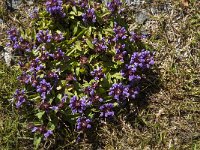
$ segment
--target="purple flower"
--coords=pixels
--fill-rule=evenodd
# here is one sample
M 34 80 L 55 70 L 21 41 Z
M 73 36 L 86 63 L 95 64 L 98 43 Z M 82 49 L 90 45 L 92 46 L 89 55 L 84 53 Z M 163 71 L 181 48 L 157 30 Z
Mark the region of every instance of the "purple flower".
M 53 54 L 50 54 L 48 55 L 52 57 L 56 60 L 60 60 L 65 58 L 65 54 L 60 48 Z
M 30 16 L 30 18 L 33 19 L 38 18 L 38 14 L 39 8 L 35 8 L 31 11 Z
M 112 0 L 112 1 L 107 3 L 107 6 L 109 10 L 113 13 L 116 12 L 120 13 L 124 10 L 119 8 L 121 7 L 120 6 L 122 5 L 122 2 L 119 0 Z
M 53 106 L 49 107 L 49 108 L 55 111 L 58 111 L 59 109 L 59 107 L 57 106 Z
M 116 53 L 114 57 L 115 62 L 116 61 L 119 61 L 124 62 L 124 57 L 127 53 L 127 51 L 121 51 L 123 52 L 120 51 Z
M 139 87 L 134 88 L 130 86 L 129 87 L 129 95 L 130 93 L 129 98 L 134 99 L 135 99 L 137 95 L 138 95 L 140 90 Z
M 21 37 L 17 40 L 19 41 L 16 41 L 12 44 L 11 44 L 13 47 L 13 49 L 18 50 L 23 50 L 27 52 L 30 52 L 32 48 L 31 44 L 29 44 L 31 43 Z
M 98 102 L 103 102 L 103 97 L 102 99 L 99 95 L 95 94 L 93 95 L 91 95 L 88 99 L 88 100 L 87 104 L 90 105 L 94 104 Z
M 105 74 L 103 72 L 102 67 L 98 67 L 97 69 L 93 69 L 95 70 L 90 72 L 92 73 L 90 73 L 95 79 L 96 80 L 100 80 L 100 79 L 105 77 Z
M 62 18 L 66 16 L 66 15 L 63 11 L 63 6 L 62 8 L 63 1 L 61 0 L 47 0 L 46 3 L 46 9 L 48 13 L 49 13 L 54 17 L 62 17 Z
M 129 98 L 129 96 L 128 89 L 129 91 L 128 87 L 122 85 L 122 83 L 117 84 L 119 83 L 114 83 L 110 89 L 109 90 L 109 95 L 111 96 L 118 101 L 126 99 L 128 96 Z
M 125 67 L 121 72 L 121 73 L 123 77 L 126 77 L 130 80 L 128 81 L 139 80 L 142 78 L 138 75 L 137 74 L 137 68 L 135 66 L 126 64 Z
M 46 95 L 49 94 L 52 88 L 50 83 L 46 82 L 46 80 L 44 79 L 41 81 L 40 81 L 39 85 L 37 87 L 37 93 L 38 91 L 41 95 L 42 99 L 46 99 Z
M 90 129 L 91 127 L 91 120 L 85 117 L 79 117 L 77 120 L 77 130 L 80 131 L 85 131 L 86 129 Z
M 36 35 L 37 41 L 40 43 L 47 43 L 51 42 L 52 38 L 52 36 L 49 32 L 49 30 L 43 31 L 44 30 L 40 30 Z
M 47 77 L 50 78 L 51 78 L 57 81 L 59 77 L 57 73 L 56 72 L 52 72 L 52 71 L 48 73 Z
M 53 40 L 56 42 L 61 42 L 64 38 L 62 33 L 58 34 L 59 33 L 54 33 L 53 36 Z
M 47 138 L 51 135 L 53 134 L 52 130 L 48 130 L 46 131 L 48 132 L 44 133 L 44 137 Z
M 86 108 L 86 102 L 85 98 L 79 99 L 78 100 L 77 96 L 73 96 L 70 101 L 70 105 L 69 106 L 71 109 L 73 114 L 78 113 L 83 113 L 83 112 Z
M 62 103 L 65 103 L 68 97 L 67 95 L 64 95 L 61 100 Z
M 88 8 L 89 4 L 88 6 L 88 0 L 78 0 L 78 6 L 79 4 L 81 8 Z
M 105 52 L 107 49 L 108 48 L 106 44 L 105 38 L 103 38 L 100 40 L 96 38 L 95 38 L 92 43 L 94 44 L 95 48 L 94 47 L 95 52 L 98 52 L 96 53 L 101 52 Z
M 141 52 L 134 52 L 131 57 L 130 64 L 133 65 L 135 66 L 133 67 L 139 67 L 143 69 L 149 68 L 154 64 L 154 60 L 150 52 L 150 51 L 141 50 L 143 51 Z
M 41 63 L 41 62 L 40 58 L 36 57 L 38 58 L 34 59 L 31 61 L 29 71 L 34 73 L 39 71 L 40 70 L 44 68 L 44 67 Z
M 123 44 L 117 43 L 115 47 L 115 49 L 117 53 L 123 50 L 124 48 L 125 50 L 125 44 Z
M 120 39 L 126 39 L 127 38 L 126 34 L 127 32 L 125 28 L 125 27 L 118 26 L 117 23 L 115 23 L 113 31 L 114 31 L 115 35 L 116 36 L 112 39 L 115 43 L 116 42 Z
M 49 59 L 49 54 L 50 56 L 49 52 L 46 52 L 42 51 L 40 58 L 40 60 L 44 62 L 45 61 Z
M 17 101 L 16 104 L 16 108 L 19 108 L 26 100 L 25 92 L 26 91 L 22 90 L 17 89 L 14 95 L 14 97 Z
M 38 129 L 38 127 L 33 127 L 31 131 L 33 133 L 37 131 Z
M 99 107 L 101 108 L 99 108 L 101 112 L 100 113 L 100 117 L 104 117 L 108 118 L 109 117 L 113 117 L 114 116 L 114 112 L 113 109 L 114 105 L 112 103 L 108 103 L 103 105 Z
M 16 28 L 13 28 L 7 31 L 8 37 L 8 39 L 12 41 L 13 42 L 17 40 L 19 36 L 19 33 Z
M 95 9 L 93 8 L 88 8 L 88 10 L 86 12 L 82 14 L 83 20 L 85 23 L 92 22 L 94 22 L 92 23 L 96 22 Z
M 150 35 L 146 35 L 142 34 L 144 35 L 139 35 L 134 32 L 130 32 L 131 38 L 130 36 L 130 41 L 133 42 L 137 42 L 141 40 L 142 39 L 144 39 L 148 37 Z
M 25 72 L 23 72 L 17 79 L 21 82 L 26 84 L 30 83 L 31 79 L 31 75 L 29 75 Z

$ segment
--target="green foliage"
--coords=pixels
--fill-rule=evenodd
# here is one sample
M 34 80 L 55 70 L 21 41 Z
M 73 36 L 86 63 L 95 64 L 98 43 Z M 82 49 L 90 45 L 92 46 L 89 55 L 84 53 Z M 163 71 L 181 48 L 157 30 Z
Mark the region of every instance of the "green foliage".
M 125 104 L 134 101 L 135 97 L 138 93 L 138 88 L 140 85 L 140 78 L 145 78 L 145 71 L 153 64 L 153 60 L 149 51 L 141 51 L 145 46 L 141 40 L 142 36 L 134 34 L 129 31 L 126 19 L 121 3 L 115 6 L 106 6 L 105 4 L 91 1 L 84 7 L 77 3 L 74 6 L 73 2 L 63 2 L 58 11 L 54 11 L 48 3 L 54 3 L 47 0 L 46 9 L 41 6 L 30 23 L 30 28 L 17 31 L 15 28 L 8 32 L 10 41 L 10 46 L 12 46 L 16 54 L 20 54 L 19 62 L 22 73 L 18 78 L 21 84 L 20 89 L 17 89 L 14 95 L 16 107 L 21 115 L 21 120 L 27 122 L 27 127 L 34 132 L 34 143 L 36 150 L 42 142 L 58 138 L 63 140 L 68 136 L 74 135 L 74 131 L 79 134 L 87 132 L 91 126 L 99 123 L 101 119 L 115 117 L 119 113 L 114 114 L 114 110 L 117 110 Z M 127 71 L 127 66 L 134 69 Z M 135 58 L 132 60 L 133 54 Z M 134 61 L 130 65 L 130 61 Z M 110 9 L 114 7 L 114 10 Z

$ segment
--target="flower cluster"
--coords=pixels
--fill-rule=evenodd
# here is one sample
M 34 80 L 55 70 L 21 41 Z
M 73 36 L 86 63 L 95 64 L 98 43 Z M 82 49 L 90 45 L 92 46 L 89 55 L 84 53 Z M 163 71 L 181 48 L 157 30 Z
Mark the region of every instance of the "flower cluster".
M 119 14 L 125 9 L 120 9 L 119 5 L 120 7 L 122 4 L 123 3 L 119 0 L 112 0 L 112 1 L 107 3 L 107 6 L 112 13 L 116 12 L 114 13 L 118 12 Z
M 24 115 L 28 121 L 34 118 L 34 122 L 31 128 L 33 133 L 39 135 L 45 139 L 55 137 L 53 135 L 65 134 L 70 129 L 80 132 L 87 132 L 98 119 L 109 119 L 118 115 L 117 110 L 134 101 L 139 93 L 142 86 L 141 81 L 145 78 L 145 73 L 154 63 L 153 57 L 151 52 L 146 50 L 141 50 L 145 47 L 140 39 L 144 37 L 129 32 L 125 16 L 121 11 L 123 10 L 121 0 L 112 0 L 107 4 L 98 1 L 80 0 L 74 1 L 70 0 L 66 1 L 58 0 L 47 0 L 45 4 L 47 13 L 42 7 L 33 13 L 31 25 L 36 25 L 34 31 L 29 31 L 22 34 L 15 29 L 8 30 L 8 38 L 13 49 L 22 51 L 19 64 L 22 72 L 18 79 L 23 90 L 18 89 L 14 95 L 16 107 L 19 109 L 29 109 L 31 115 Z M 24 114 L 28 111 L 22 111 Z
M 37 87 L 37 92 L 40 93 L 43 100 L 46 99 L 47 94 L 49 94 L 52 88 L 50 83 L 46 82 L 46 80 L 44 79 L 41 81 L 40 81 L 39 85 Z
M 124 100 L 129 97 L 129 91 L 128 87 L 127 87 L 123 85 L 122 84 L 122 83 L 117 84 L 119 83 L 114 83 L 110 89 L 109 90 L 109 95 L 113 97 L 114 99 L 118 101 L 123 100 Z
M 17 89 L 14 95 L 14 97 L 17 101 L 16 106 L 18 109 L 26 100 L 25 92 L 26 91 L 22 90 Z
M 78 6 L 79 4 L 81 8 L 86 8 L 90 5 L 88 5 L 88 0 L 78 0 Z
M 78 113 L 83 113 L 83 112 L 86 108 L 86 102 L 85 98 L 79 99 L 78 100 L 77 96 L 73 96 L 70 101 L 70 105 L 69 106 L 71 109 L 73 114 Z
M 93 76 L 95 80 L 100 80 L 100 79 L 105 77 L 105 74 L 103 72 L 102 67 L 98 67 L 97 69 L 94 69 L 94 71 L 91 71 L 91 75 Z
M 84 13 L 82 14 L 83 20 L 86 24 L 87 23 L 91 22 L 95 23 L 96 21 L 95 9 L 93 8 L 88 8 L 88 10 Z
M 77 130 L 82 131 L 87 130 L 85 129 L 90 129 L 91 127 L 91 120 L 86 118 L 87 117 L 79 117 L 77 120 Z
M 51 135 L 53 135 L 53 131 L 51 130 L 46 130 L 45 127 L 42 126 L 38 127 L 40 126 L 37 126 L 33 127 L 31 131 L 33 132 L 31 133 L 38 132 L 43 133 L 44 137 L 47 138 Z
M 39 8 L 34 8 L 30 13 L 30 17 L 31 19 L 35 19 L 38 18 L 39 14 L 38 16 Z
M 154 60 L 150 52 L 151 51 L 143 50 L 141 51 L 143 52 L 134 52 L 131 57 L 130 64 L 134 66 L 134 68 L 140 67 L 140 68 L 144 69 L 149 68 L 154 64 Z
M 115 35 L 113 39 L 112 40 L 112 41 L 117 42 L 119 40 L 123 40 L 127 38 L 127 34 L 126 36 L 127 31 L 126 31 L 125 27 L 120 27 L 122 26 L 117 25 L 117 23 L 115 23 L 113 31 L 114 31 Z
M 43 31 L 44 30 L 40 30 L 36 35 L 37 41 L 40 43 L 45 43 L 49 42 L 47 43 L 51 42 L 52 38 L 52 36 L 49 32 L 49 30 Z
M 104 117 L 108 118 L 109 117 L 113 117 L 114 115 L 114 110 L 113 112 L 114 105 L 112 103 L 109 103 L 105 104 L 101 106 L 100 106 L 99 110 L 100 108 L 100 117 Z
M 93 45 L 94 43 L 95 49 L 94 47 L 94 51 L 98 53 L 105 52 L 107 49 L 108 48 L 106 44 L 105 38 L 104 37 L 100 40 L 97 38 L 94 39 L 92 43 Z
M 133 81 L 138 80 L 142 78 L 137 74 L 137 68 L 135 66 L 126 64 L 125 67 L 121 72 L 122 76 L 128 78 L 129 81 L 132 81 L 135 80 Z
M 63 2 L 62 0 L 47 0 L 46 3 L 46 9 L 48 13 L 49 13 L 54 17 L 62 17 L 62 18 L 66 16 L 66 15 L 63 11 L 63 10 L 62 6 Z

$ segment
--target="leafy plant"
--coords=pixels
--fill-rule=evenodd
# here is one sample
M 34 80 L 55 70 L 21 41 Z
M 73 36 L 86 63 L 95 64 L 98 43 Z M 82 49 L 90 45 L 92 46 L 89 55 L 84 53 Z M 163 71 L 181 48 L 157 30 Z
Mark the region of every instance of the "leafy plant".
M 17 89 L 14 95 L 16 107 L 27 122 L 31 132 L 35 133 L 35 143 L 36 149 L 42 140 L 46 140 L 52 138 L 56 135 L 63 135 L 72 134 L 74 130 L 77 133 L 85 133 L 102 119 L 115 117 L 117 114 L 116 108 L 119 108 L 130 101 L 134 101 L 139 92 L 140 86 L 140 82 L 145 77 L 145 73 L 154 63 L 152 52 L 142 49 L 146 46 L 142 42 L 141 38 L 146 38 L 146 35 L 140 35 L 129 31 L 123 5 L 119 0 L 113 0 L 107 4 L 101 3 L 94 1 L 83 0 L 75 1 L 49 0 L 41 7 L 34 10 L 30 17 L 32 18 L 31 29 L 23 30 L 18 30 L 14 28 L 8 31 L 10 41 L 7 45 L 12 47 L 19 56 L 19 66 L 23 73 L 18 78 L 21 84 L 21 89 Z

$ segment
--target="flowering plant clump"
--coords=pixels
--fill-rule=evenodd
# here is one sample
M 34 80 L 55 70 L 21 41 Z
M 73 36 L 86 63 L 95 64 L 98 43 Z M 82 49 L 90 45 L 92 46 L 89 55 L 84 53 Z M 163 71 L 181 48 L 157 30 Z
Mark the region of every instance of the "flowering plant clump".
M 15 27 L 8 32 L 9 45 L 22 57 L 19 57 L 19 63 L 22 73 L 18 78 L 21 84 L 21 89 L 18 89 L 14 95 L 16 107 L 21 111 L 30 115 L 26 115 L 30 129 L 35 135 L 37 142 L 43 139 L 48 139 L 60 134 L 68 133 L 69 129 L 79 132 L 88 132 L 98 120 L 105 118 L 109 119 L 117 115 L 116 108 L 122 106 L 123 103 L 134 101 L 140 90 L 140 82 L 145 77 L 145 73 L 154 63 L 152 53 L 142 47 L 142 39 L 146 35 L 137 35 L 136 33 L 129 31 L 124 12 L 123 4 L 118 0 L 113 0 L 107 4 L 94 1 L 84 0 L 73 1 L 57 0 L 47 0 L 41 8 L 34 12 L 34 19 L 31 14 L 32 21 L 31 24 L 32 30 L 28 29 L 20 32 Z

